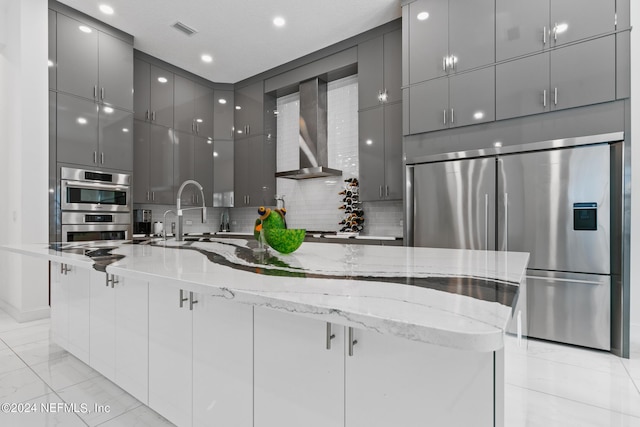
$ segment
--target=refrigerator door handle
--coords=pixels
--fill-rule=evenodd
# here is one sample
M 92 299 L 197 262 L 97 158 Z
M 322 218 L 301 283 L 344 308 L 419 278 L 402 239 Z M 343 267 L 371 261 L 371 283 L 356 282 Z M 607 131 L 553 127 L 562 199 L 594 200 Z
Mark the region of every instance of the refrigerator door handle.
M 508 252 L 508 193 L 505 192 L 504 195 L 504 246 L 504 250 Z
M 484 198 L 485 200 L 485 231 L 484 229 L 485 235 L 485 250 L 489 250 L 488 243 L 489 238 L 488 235 L 488 226 L 489 220 L 488 216 L 489 212 L 489 203 L 488 194 L 485 194 Z

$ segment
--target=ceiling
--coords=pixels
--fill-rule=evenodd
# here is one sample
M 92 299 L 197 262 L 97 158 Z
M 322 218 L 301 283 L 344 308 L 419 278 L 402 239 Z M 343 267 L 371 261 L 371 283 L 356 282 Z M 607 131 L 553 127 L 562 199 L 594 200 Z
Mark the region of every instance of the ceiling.
M 214 82 L 234 83 L 376 27 L 401 16 L 400 0 L 171 0 L 59 0 L 64 4 L 133 35 L 135 48 Z M 171 27 L 177 20 L 198 31 L 193 36 L 187 36 Z M 115 14 L 105 15 L 99 9 L 100 4 L 106 4 L 114 8 Z M 278 15 L 286 20 L 284 27 L 276 27 L 272 21 Z M 202 54 L 210 54 L 213 58 L 212 63 L 205 63 L 200 58 Z

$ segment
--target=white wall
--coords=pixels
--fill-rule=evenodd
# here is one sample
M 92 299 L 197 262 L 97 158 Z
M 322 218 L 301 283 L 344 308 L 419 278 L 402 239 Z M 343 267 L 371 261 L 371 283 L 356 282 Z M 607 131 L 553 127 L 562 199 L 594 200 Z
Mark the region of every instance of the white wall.
M 48 49 L 48 0 L 0 0 L 0 109 L 0 201 L 0 244 L 48 242 L 48 73 L 47 69 Z M 46 261 L 0 252 L 0 305 L 19 321 L 48 316 L 48 265 Z
M 631 117 L 632 153 L 632 171 L 631 244 L 631 315 L 632 333 L 640 334 L 640 139 L 637 143 L 634 137 L 636 133 L 640 134 L 640 2 L 633 0 L 631 4 L 631 25 L 633 29 L 631 33 Z

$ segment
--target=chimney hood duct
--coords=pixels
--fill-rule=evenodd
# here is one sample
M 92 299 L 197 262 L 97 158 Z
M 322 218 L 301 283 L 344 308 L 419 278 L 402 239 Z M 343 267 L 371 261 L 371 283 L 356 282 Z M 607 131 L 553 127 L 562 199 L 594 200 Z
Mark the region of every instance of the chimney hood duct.
M 328 168 L 327 135 L 327 83 L 319 78 L 315 78 L 301 83 L 299 87 L 300 97 L 300 122 L 299 149 L 300 169 L 275 173 L 276 178 L 301 179 L 336 176 L 341 176 L 343 171 Z

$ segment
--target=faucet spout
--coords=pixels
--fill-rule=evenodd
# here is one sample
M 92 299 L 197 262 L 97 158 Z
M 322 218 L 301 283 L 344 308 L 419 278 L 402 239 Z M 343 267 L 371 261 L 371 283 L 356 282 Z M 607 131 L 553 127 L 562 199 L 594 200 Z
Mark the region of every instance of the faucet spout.
M 192 185 L 196 186 L 199 190 L 201 195 L 202 201 L 202 206 L 195 208 L 190 208 L 187 210 L 196 209 L 201 209 L 202 216 L 201 217 L 202 223 L 207 223 L 206 213 L 205 198 L 203 188 L 201 184 L 194 180 L 185 180 L 181 185 L 178 190 L 176 203 L 176 209 L 178 220 L 178 230 L 176 236 L 177 241 L 183 241 L 183 211 L 186 210 L 181 208 L 181 199 L 182 193 L 184 189 L 187 185 Z

